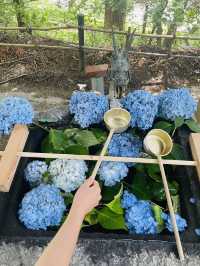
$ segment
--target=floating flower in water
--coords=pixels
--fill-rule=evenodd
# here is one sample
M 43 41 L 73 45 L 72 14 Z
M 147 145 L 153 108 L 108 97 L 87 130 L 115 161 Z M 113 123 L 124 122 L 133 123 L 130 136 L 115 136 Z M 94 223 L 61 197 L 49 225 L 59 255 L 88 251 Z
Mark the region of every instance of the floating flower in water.
M 34 115 L 32 106 L 28 100 L 22 97 L 17 97 L 9 96 L 0 101 L 0 133 L 3 134 L 9 134 L 11 130 L 15 124 L 24 124 L 22 125 L 30 124 L 32 123 Z
M 104 181 L 105 186 L 113 186 L 118 182 L 119 182 L 128 175 L 128 168 L 126 164 L 121 162 L 102 162 L 101 166 L 99 170 L 99 176 L 102 181 Z
M 186 229 L 187 225 L 187 224 L 186 220 L 179 215 L 180 214 L 175 214 L 177 226 L 178 227 L 178 231 L 182 232 Z M 171 222 L 171 218 L 169 214 L 163 213 L 162 212 L 162 217 L 165 222 L 165 225 L 167 229 L 171 232 L 173 232 L 173 227 Z
M 196 228 L 195 231 L 196 235 L 200 236 L 200 228 Z
M 123 195 L 122 202 L 121 201 L 122 206 L 126 209 L 125 214 L 125 221 L 130 233 L 143 234 L 153 234 L 157 233 L 157 222 L 155 221 L 151 207 L 151 204 L 147 201 L 141 200 L 137 200 L 137 198 L 132 194 L 125 191 Z
M 195 204 L 196 203 L 196 199 L 193 197 L 192 196 L 189 200 L 190 203 Z
M 146 129 L 152 128 L 154 120 L 157 114 L 158 110 L 158 105 L 159 101 L 157 96 L 155 96 L 148 92 L 143 90 L 137 90 L 133 92 L 131 92 L 124 98 L 122 98 L 121 102 L 124 108 L 128 110 L 130 112 L 131 116 L 131 127 L 137 127 L 143 130 L 148 130 Z
M 89 126 L 93 124 L 100 123 L 103 119 L 104 114 L 109 108 L 109 104 L 108 99 L 106 96 L 98 95 L 93 92 L 83 92 L 75 91 L 72 95 L 70 101 L 69 107 L 70 111 L 70 113 L 74 114 L 74 118 L 77 123 L 83 128 L 89 127 Z
M 42 181 L 42 177 L 45 172 L 47 172 L 48 166 L 44 161 L 35 160 L 35 161 L 30 162 L 25 169 L 24 174 L 25 172 L 25 178 L 29 183 L 32 187 L 33 186 L 40 184 Z
M 57 159 L 53 161 L 51 161 L 48 171 L 53 179 L 54 180 L 52 180 L 55 186 L 65 191 L 66 192 L 70 192 L 76 190 L 84 181 L 86 177 L 86 175 L 85 175 L 88 170 L 86 163 L 82 160 L 67 160 Z
M 64 200 L 61 195 L 59 189 L 52 185 L 41 184 L 41 185 L 31 190 L 30 192 L 26 193 L 21 203 L 19 211 L 19 219 L 27 228 L 35 230 L 43 229 L 46 230 L 50 226 L 58 226 L 60 223 L 66 208 L 65 203 L 64 205 Z
M 184 88 L 180 88 L 178 89 L 169 89 L 160 94 L 159 99 L 159 106 L 158 115 L 159 117 L 173 121 L 178 117 L 181 117 L 185 119 L 191 119 L 193 115 L 197 108 L 197 104 L 196 102 L 190 93 L 188 89 Z

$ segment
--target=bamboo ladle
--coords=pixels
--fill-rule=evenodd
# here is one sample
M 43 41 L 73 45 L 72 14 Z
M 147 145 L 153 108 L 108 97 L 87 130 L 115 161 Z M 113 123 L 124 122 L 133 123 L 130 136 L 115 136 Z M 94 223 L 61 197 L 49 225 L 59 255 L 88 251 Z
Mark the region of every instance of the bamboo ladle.
M 111 109 L 105 113 L 104 117 L 104 121 L 107 127 L 110 131 L 108 137 L 100 154 L 100 156 L 94 168 L 92 173 L 91 178 L 95 179 L 103 158 L 102 158 L 105 154 L 108 148 L 108 146 L 111 140 L 114 133 L 121 133 L 125 131 L 128 127 L 131 119 L 131 115 L 130 114 L 127 110 L 120 108 L 113 108 Z
M 178 229 L 175 215 L 171 198 L 167 180 L 162 160 L 162 156 L 166 156 L 172 151 L 173 143 L 171 138 L 167 132 L 160 129 L 152 129 L 146 136 L 144 140 L 144 147 L 145 149 L 148 153 L 157 157 L 158 162 L 160 169 L 161 174 L 165 192 L 168 206 L 173 227 L 176 243 L 179 256 L 180 260 L 183 261 L 184 259 L 184 255 L 182 246 Z

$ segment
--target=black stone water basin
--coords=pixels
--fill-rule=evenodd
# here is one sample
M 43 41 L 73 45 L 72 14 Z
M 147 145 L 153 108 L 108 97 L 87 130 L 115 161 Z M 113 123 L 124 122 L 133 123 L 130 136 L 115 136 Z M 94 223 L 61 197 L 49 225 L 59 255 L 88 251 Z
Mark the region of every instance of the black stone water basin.
M 9 193 L 0 193 L 0 240 L 2 239 L 8 241 L 19 241 L 24 240 L 36 242 L 36 243 L 50 240 L 54 235 L 58 229 L 50 229 L 47 231 L 40 230 L 36 231 L 25 228 L 18 219 L 17 214 L 20 203 L 25 193 L 30 190 L 30 189 L 24 179 L 24 170 L 27 164 L 32 159 L 26 158 L 22 158 L 16 172 L 14 180 Z M 188 229 L 183 233 L 181 233 L 181 238 L 184 243 L 200 243 L 200 238 L 195 234 L 194 229 L 200 226 L 200 200 L 197 200 L 197 204 L 191 204 L 189 201 L 190 197 L 194 197 L 200 199 L 200 187 L 195 168 L 191 167 L 185 167 L 181 166 L 176 168 L 174 174 L 175 180 L 180 184 L 181 215 L 188 220 Z M 168 243 L 174 243 L 174 235 L 166 231 L 160 234 L 154 235 L 131 235 L 122 231 L 112 231 L 103 230 L 101 227 L 97 226 L 91 228 L 82 230 L 79 238 L 104 239 L 119 239 L 123 240 L 127 239 L 138 240 L 142 243 L 145 241 L 156 241 Z M 46 134 L 42 129 L 32 129 L 29 136 L 26 144 L 25 151 L 40 152 L 40 146 L 42 141 Z M 192 159 L 188 143 L 189 133 L 186 129 L 181 129 L 177 134 L 177 141 L 183 146 L 185 153 L 185 157 L 190 160 Z

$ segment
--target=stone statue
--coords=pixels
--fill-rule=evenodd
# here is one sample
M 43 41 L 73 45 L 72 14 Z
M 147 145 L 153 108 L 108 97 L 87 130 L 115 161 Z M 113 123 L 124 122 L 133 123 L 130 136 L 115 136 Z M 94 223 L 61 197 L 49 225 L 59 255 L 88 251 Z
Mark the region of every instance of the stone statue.
M 127 35 L 126 40 L 124 47 L 121 48 L 117 47 L 116 40 L 114 33 L 112 33 L 113 46 L 113 50 L 111 62 L 111 68 L 108 73 L 108 78 L 110 82 L 109 94 L 111 98 L 119 98 L 126 92 L 128 84 L 130 80 L 128 52 L 130 49 L 133 40 L 134 34 L 134 32 L 130 33 L 130 30 Z

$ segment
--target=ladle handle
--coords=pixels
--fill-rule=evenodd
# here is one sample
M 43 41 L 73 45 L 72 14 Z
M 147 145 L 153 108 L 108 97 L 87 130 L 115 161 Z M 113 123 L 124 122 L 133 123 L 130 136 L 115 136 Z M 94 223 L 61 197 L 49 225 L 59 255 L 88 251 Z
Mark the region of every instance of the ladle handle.
M 181 261 L 184 260 L 184 255 L 182 246 L 178 229 L 176 221 L 176 219 L 174 211 L 170 194 L 167 180 L 164 168 L 161 157 L 159 156 L 157 157 L 161 173 L 163 183 L 166 196 L 167 200 L 167 202 L 170 214 L 171 220 L 173 227 L 176 243 L 179 256 Z
M 102 156 L 104 156 L 108 148 L 108 146 L 111 140 L 114 133 L 114 131 L 112 128 L 109 133 L 108 137 L 100 154 L 100 156 L 98 160 L 99 161 L 97 161 L 92 173 L 91 178 L 95 179 L 96 176 L 102 161 L 101 155 Z

